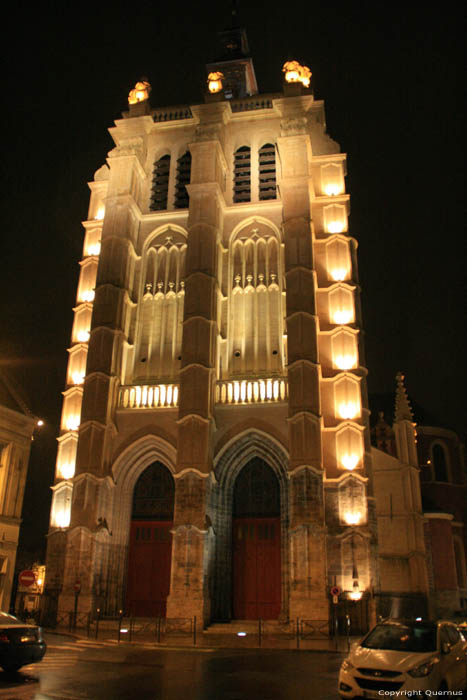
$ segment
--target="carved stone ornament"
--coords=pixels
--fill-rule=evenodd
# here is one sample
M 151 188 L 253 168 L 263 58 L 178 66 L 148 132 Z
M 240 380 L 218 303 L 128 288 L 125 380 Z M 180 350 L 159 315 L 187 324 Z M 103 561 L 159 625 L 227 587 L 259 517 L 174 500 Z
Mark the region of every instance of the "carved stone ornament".
M 290 118 L 284 119 L 281 123 L 281 135 L 286 136 L 300 135 L 306 133 L 306 126 L 307 122 L 306 117 L 300 117 L 298 118 Z
M 220 127 L 217 125 L 200 125 L 196 128 L 194 140 L 196 142 L 210 141 L 215 140 L 219 140 L 220 134 Z

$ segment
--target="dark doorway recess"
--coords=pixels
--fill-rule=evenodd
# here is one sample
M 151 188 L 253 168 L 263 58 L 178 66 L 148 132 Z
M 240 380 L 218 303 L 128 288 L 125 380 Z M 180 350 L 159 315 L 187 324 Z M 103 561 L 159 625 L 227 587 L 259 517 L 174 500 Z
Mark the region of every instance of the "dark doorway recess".
M 261 458 L 253 458 L 240 472 L 235 482 L 233 500 L 233 577 L 233 616 L 237 619 L 277 619 L 280 613 L 281 602 L 280 494 L 278 481 L 272 469 Z
M 130 528 L 129 549 L 129 558 L 126 601 L 128 613 L 137 616 L 166 616 L 166 601 L 170 587 L 170 580 L 172 541 L 171 529 L 173 525 L 174 493 L 174 480 L 168 469 L 159 462 L 154 462 L 142 473 L 135 486 L 133 498 L 132 519 Z

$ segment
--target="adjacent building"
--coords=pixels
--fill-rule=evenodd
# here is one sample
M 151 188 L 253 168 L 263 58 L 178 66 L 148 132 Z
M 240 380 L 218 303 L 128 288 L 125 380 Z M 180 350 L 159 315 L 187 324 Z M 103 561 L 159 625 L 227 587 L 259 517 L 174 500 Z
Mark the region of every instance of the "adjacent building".
M 27 409 L 19 396 L 14 383 L 4 372 L 0 372 L 0 610 L 9 610 L 12 590 L 25 485 L 32 438 L 37 421 Z

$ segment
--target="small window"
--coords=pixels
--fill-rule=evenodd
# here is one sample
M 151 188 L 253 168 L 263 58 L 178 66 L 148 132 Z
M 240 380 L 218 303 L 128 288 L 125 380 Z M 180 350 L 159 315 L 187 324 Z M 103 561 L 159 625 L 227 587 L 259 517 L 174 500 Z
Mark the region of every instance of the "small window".
M 448 481 L 448 474 L 447 469 L 446 454 L 444 449 L 442 445 L 438 444 L 434 444 L 432 447 L 432 455 L 434 470 L 434 475 L 435 481 L 446 482 Z
M 234 155 L 234 187 L 233 200 L 235 203 L 251 201 L 251 155 L 250 148 L 246 146 L 238 148 Z
M 166 154 L 157 160 L 154 166 L 150 210 L 153 211 L 165 210 L 167 209 L 170 166 L 170 155 Z
M 259 200 L 269 200 L 276 199 L 276 171 L 275 148 L 273 144 L 268 143 L 262 146 L 259 151 Z
M 186 151 L 177 161 L 177 170 L 175 192 L 175 199 L 174 204 L 176 209 L 186 209 L 189 205 L 189 195 L 186 186 L 190 183 L 191 173 L 191 155 L 189 151 Z

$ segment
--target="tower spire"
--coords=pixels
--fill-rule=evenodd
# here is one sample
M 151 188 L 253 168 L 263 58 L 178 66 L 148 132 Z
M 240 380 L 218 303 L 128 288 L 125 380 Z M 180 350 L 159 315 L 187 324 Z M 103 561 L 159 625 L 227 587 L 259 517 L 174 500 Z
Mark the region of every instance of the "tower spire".
M 231 10 L 228 27 L 217 33 L 218 45 L 216 58 L 206 65 L 207 72 L 223 72 L 224 95 L 228 99 L 245 97 L 259 93 L 252 59 L 250 53 L 246 31 L 240 24 L 238 13 L 238 3 L 234 0 L 231 5 Z
M 406 420 L 412 422 L 414 418 L 412 408 L 411 408 L 404 382 L 404 375 L 399 371 L 396 375 L 396 384 L 395 407 L 395 414 L 394 418 L 395 422 Z
M 393 427 L 395 436 L 397 455 L 402 462 L 417 467 L 418 461 L 416 443 L 416 426 L 404 383 L 404 376 L 401 372 L 397 372 L 396 379 L 395 414 Z

